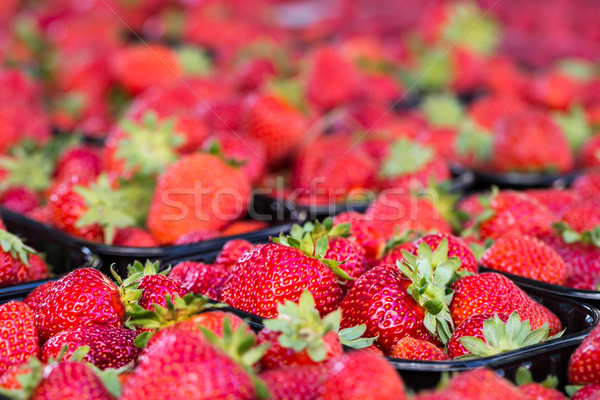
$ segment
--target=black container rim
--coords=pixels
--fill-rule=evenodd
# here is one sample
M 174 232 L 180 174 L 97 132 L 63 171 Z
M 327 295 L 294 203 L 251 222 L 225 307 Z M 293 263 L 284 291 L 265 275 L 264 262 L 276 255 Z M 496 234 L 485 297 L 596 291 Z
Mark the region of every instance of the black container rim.
M 534 187 L 567 186 L 578 176 L 582 173 L 582 170 L 576 169 L 569 172 L 560 174 L 550 173 L 547 174 L 537 173 L 515 172 L 503 173 L 468 168 L 457 164 L 452 164 L 451 169 L 454 173 L 458 174 L 466 172 L 471 172 L 474 176 L 476 182 L 481 183 L 496 184 L 502 186 L 525 187 Z

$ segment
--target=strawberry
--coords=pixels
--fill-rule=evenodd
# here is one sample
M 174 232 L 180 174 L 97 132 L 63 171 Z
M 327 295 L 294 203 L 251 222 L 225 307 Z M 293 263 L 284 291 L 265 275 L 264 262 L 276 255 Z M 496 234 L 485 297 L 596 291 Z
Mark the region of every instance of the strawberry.
M 268 228 L 269 224 L 264 221 L 245 220 L 233 222 L 221 231 L 222 236 L 230 236 L 239 235 L 244 233 L 253 232 L 264 229 Z
M 44 299 L 47 295 L 53 285 L 54 285 L 55 281 L 48 281 L 36 287 L 32 292 L 27 295 L 23 301 L 26 304 L 34 311 L 35 311 L 37 307 Z
M 523 102 L 517 97 L 506 95 L 488 95 L 475 100 L 468 106 L 468 115 L 476 124 L 489 131 L 493 130 L 499 120 L 503 117 L 513 113 L 522 109 L 524 106 Z
M 568 75 L 557 72 L 548 72 L 550 73 L 535 75 L 526 88 L 525 95 L 532 103 L 552 109 L 565 110 L 569 108 L 572 103 L 579 97 L 580 86 L 576 80 Z
M 265 149 L 267 160 L 270 165 L 275 165 L 281 162 L 297 148 L 303 139 L 306 128 L 306 122 L 301 113 L 285 102 L 274 96 L 270 95 L 264 95 L 252 99 L 248 105 L 244 113 L 244 121 L 245 131 L 248 135 L 261 143 Z
M 567 242 L 573 243 L 579 241 L 589 244 L 593 244 L 600 243 L 598 228 L 600 225 L 600 215 L 597 211 L 598 201 L 594 198 L 589 198 L 573 204 L 564 211 L 560 222 L 557 227 L 563 238 Z
M 404 359 L 426 361 L 441 361 L 450 359 L 444 350 L 429 342 L 417 339 L 407 336 L 398 341 L 391 353 L 391 357 L 400 359 Z
M 575 178 L 572 184 L 571 188 L 578 193 L 584 198 L 594 197 L 596 194 L 600 192 L 600 173 L 596 171 L 592 170 L 583 173 Z
M 97 325 L 122 326 L 125 320 L 125 307 L 121 300 L 117 286 L 105 276 L 96 270 L 88 268 L 82 268 L 73 271 L 60 279 L 49 289 L 45 297 L 38 305 L 35 311 L 36 324 L 41 342 L 44 342 L 61 331 L 83 325 Z
M 582 199 L 580 194 L 573 190 L 549 188 L 550 189 L 530 189 L 524 191 L 527 195 L 534 198 L 547 207 L 551 213 L 559 217 L 560 217 L 570 205 L 579 201 Z
M 159 178 L 148 216 L 147 225 L 151 234 L 163 244 L 172 243 L 183 234 L 201 230 L 204 231 L 217 230 L 225 226 L 230 221 L 238 219 L 245 214 L 249 198 L 250 187 L 246 178 L 241 172 L 226 164 L 215 155 L 198 153 L 185 156 L 171 166 Z M 224 197 L 222 192 L 229 194 Z
M 333 400 L 392 400 L 403 400 L 407 398 L 402 380 L 394 369 L 382 358 L 374 354 L 362 351 L 354 351 L 346 354 L 329 362 L 328 369 L 322 388 L 322 398 Z M 359 364 L 361 368 L 356 368 Z
M 100 174 L 102 166 L 100 156 L 97 150 L 90 146 L 81 145 L 72 147 L 64 152 L 60 157 L 56 165 L 54 176 L 57 181 L 68 181 L 74 176 L 78 176 L 84 179 L 88 179 L 93 180 Z
M 353 211 L 341 213 L 334 217 L 334 226 L 345 223 L 350 223 L 351 225 L 349 239 L 353 241 L 365 250 L 365 257 L 369 263 L 370 263 L 379 258 L 379 256 L 384 247 L 384 240 L 376 226 L 365 219 L 368 217 Z
M 177 238 L 173 244 L 177 246 L 182 245 L 186 245 L 190 244 L 199 243 L 217 238 L 221 236 L 218 231 L 210 231 L 198 230 L 200 231 L 195 231 L 184 234 Z
M 572 395 L 571 400 L 597 400 L 599 396 L 600 392 L 600 384 L 593 384 L 591 385 L 586 385 L 579 389 Z
M 233 239 L 226 242 L 221 250 L 215 259 L 215 263 L 222 265 L 226 268 L 229 268 L 234 266 L 242 255 L 253 248 L 255 246 L 248 241 L 243 239 Z
M 455 325 L 459 325 L 473 315 L 500 313 L 510 314 L 516 310 L 522 320 L 529 320 L 532 329 L 538 329 L 545 323 L 549 324 L 551 335 L 560 332 L 561 324 L 557 317 L 542 305 L 536 302 L 505 276 L 495 273 L 483 273 L 476 275 L 463 277 L 453 284 L 454 295 L 449 307 L 451 315 Z
M 30 269 L 33 265 L 35 256 L 35 264 L 39 263 L 41 267 L 46 264 L 35 254 L 35 250 L 25 244 L 16 236 L 5 230 L 0 230 L 0 239 L 4 244 L 0 252 L 0 287 L 9 286 L 19 283 L 25 282 L 29 280 Z
M 500 119 L 495 129 L 491 165 L 495 171 L 506 173 L 511 172 L 532 172 L 543 173 L 548 172 L 563 173 L 573 169 L 573 157 L 564 134 L 558 126 L 546 115 L 539 111 L 522 111 Z M 541 146 L 548 151 L 542 152 L 538 151 Z
M 342 299 L 342 292 L 336 280 L 336 276 L 327 266 L 317 259 L 308 256 L 295 248 L 275 243 L 270 243 L 245 253 L 238 261 L 225 284 L 219 300 L 241 310 L 267 318 L 275 317 L 276 313 L 276 305 L 287 300 L 297 301 L 304 290 L 308 290 L 314 295 L 317 308 L 321 314 L 326 314 L 334 310 Z M 314 253 L 314 244 L 311 244 L 310 253 Z
M 595 168 L 600 166 L 600 136 L 597 135 L 592 137 L 585 142 L 580 149 L 579 158 L 579 163 L 582 167 L 589 168 Z
M 445 395 L 449 399 L 487 400 L 491 396 L 495 396 L 504 400 L 523 400 L 523 395 L 516 386 L 509 381 L 501 377 L 491 370 L 479 368 L 466 372 L 460 374 L 451 379 L 446 388 L 441 391 L 439 395 Z
M 600 328 L 595 328 L 575 351 L 571 357 L 568 367 L 568 374 L 569 382 L 580 385 L 587 384 L 600 384 L 600 370 L 598 367 L 598 358 L 600 355 Z
M 129 92 L 133 94 L 137 94 L 150 87 L 156 85 L 167 85 L 171 83 L 177 82 L 182 71 L 182 67 L 173 50 L 163 46 L 154 44 L 150 45 L 145 44 L 143 45 L 131 45 L 118 50 L 116 52 L 110 60 L 110 67 L 113 75 L 120 84 Z
M 540 240 L 530 236 L 518 234 L 500 236 L 484 253 L 480 259 L 481 265 L 488 268 L 513 274 L 548 283 L 562 285 L 566 282 L 568 271 L 567 267 L 560 255 L 549 246 Z
M 515 378 L 517 384 L 527 400 L 541 400 L 545 399 L 550 400 L 566 400 L 566 397 L 560 392 L 556 388 L 559 382 L 557 378 L 553 376 L 549 376 L 542 382 L 538 383 L 533 381 L 532 373 L 525 367 L 519 367 L 516 373 Z
M 461 262 L 460 271 L 466 271 L 474 273 L 478 273 L 478 268 L 477 261 L 467 243 L 461 238 L 445 233 L 438 233 L 424 236 L 414 242 L 414 245 L 409 252 L 415 255 L 417 254 L 417 250 L 420 243 L 427 243 L 434 252 L 445 238 L 446 238 L 448 247 L 447 253 L 448 257 L 455 257 L 459 258 Z
M 28 271 L 28 281 L 36 281 L 49 278 L 50 276 L 50 271 L 46 263 L 43 258 L 36 254 L 33 254 L 30 259 L 30 265 Z
M 277 70 L 272 60 L 265 57 L 257 57 L 245 61 L 236 66 L 235 75 L 235 79 L 240 90 L 247 92 L 253 92 L 261 88 L 264 84 L 277 75 Z
M 36 356 L 39 352 L 39 347 L 36 327 L 33 313 L 29 306 L 24 303 L 15 301 L 11 301 L 0 306 L 0 348 L 2 348 L 2 352 L 0 352 L 0 376 L 12 365 L 16 365 L 26 361 L 29 357 Z
M 46 363 L 52 358 L 57 359 L 60 354 L 63 354 L 63 346 L 69 346 L 63 357 L 68 357 L 81 346 L 87 346 L 91 349 L 86 355 L 83 360 L 91 363 L 101 369 L 113 368 L 115 369 L 120 368 L 136 360 L 141 350 L 133 344 L 137 334 L 135 331 L 121 327 L 109 326 L 89 325 L 87 326 L 80 326 L 62 331 L 48 340 L 42 347 L 41 356 L 41 360 Z
M 40 197 L 32 190 L 26 187 L 14 186 L 3 191 L 0 197 L 0 205 L 5 208 L 21 214 L 26 214 L 28 213 L 40 205 Z
M 174 266 L 169 275 L 170 278 L 179 282 L 185 287 L 187 291 L 197 294 L 206 295 L 215 301 L 219 298 L 224 282 L 228 276 L 228 272 L 222 264 L 205 264 L 200 262 L 184 261 Z
M 271 400 L 316 400 L 320 399 L 319 395 L 323 379 L 324 366 L 320 365 L 310 365 L 308 366 L 295 366 L 264 371 L 259 376 L 266 386 Z
M 117 246 L 134 247 L 155 247 L 159 246 L 159 242 L 151 236 L 148 232 L 143 229 L 135 227 L 129 227 L 117 229 L 113 242 L 113 245 Z
M 391 146 L 388 156 L 383 161 L 382 167 L 379 173 L 380 187 L 383 189 L 402 189 L 406 191 L 428 186 L 432 180 L 437 183 L 450 179 L 450 171 L 446 163 L 442 158 L 438 156 L 433 148 L 424 146 L 406 139 L 400 139 Z
M 549 328 L 547 324 L 541 328 L 532 330 L 528 321 L 521 322 L 521 318 L 517 312 L 513 312 L 510 316 L 504 313 L 494 314 L 479 314 L 471 316 L 458 325 L 448 343 L 448 355 L 453 358 L 469 355 L 477 357 L 486 357 L 529 346 L 539 343 L 548 339 Z

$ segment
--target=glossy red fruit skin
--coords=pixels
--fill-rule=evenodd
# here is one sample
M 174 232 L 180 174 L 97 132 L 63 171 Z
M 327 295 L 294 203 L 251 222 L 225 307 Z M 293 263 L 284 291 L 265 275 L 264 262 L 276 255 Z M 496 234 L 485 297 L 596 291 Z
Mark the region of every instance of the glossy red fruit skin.
M 598 212 L 598 207 L 600 206 L 600 202 L 594 197 L 592 197 L 573 204 L 568 208 L 565 211 L 562 216 L 562 221 L 568 224 L 570 228 L 579 233 L 586 231 L 592 231 L 595 227 L 600 226 L 600 215 Z
M 0 251 L 0 287 L 9 286 L 24 282 L 28 280 L 29 268 L 27 265 L 20 260 L 14 257 L 9 253 Z
M 447 239 L 448 243 L 448 257 L 458 257 L 461 261 L 461 266 L 459 270 L 464 271 L 468 271 L 474 273 L 478 273 L 478 263 L 469 246 L 462 238 L 446 233 L 437 233 L 439 234 L 428 235 L 415 241 L 415 246 L 413 252 L 411 253 L 416 254 L 419 244 L 423 242 L 428 244 L 432 250 L 435 250 L 443 239 Z
M 382 265 L 372 269 L 359 278 L 341 303 L 342 317 L 341 328 L 347 328 L 362 324 L 366 325 L 365 337 L 378 337 L 375 343 L 384 353 L 389 354 L 397 342 L 405 336 L 436 343 L 436 339 L 428 331 L 423 322 L 425 311 L 406 291 L 411 282 L 408 278 L 404 277 L 395 265 Z
M 441 361 L 450 359 L 444 350 L 429 342 L 415 339 L 409 336 L 407 336 L 399 341 L 394 348 L 391 354 L 393 358 L 405 359 L 425 361 Z
M 226 242 L 221 250 L 215 259 L 215 263 L 222 265 L 227 268 L 233 267 L 237 262 L 240 257 L 247 251 L 253 248 L 254 245 L 248 241 L 243 239 L 234 239 Z
M 32 190 L 21 186 L 15 186 L 4 190 L 0 196 L 0 205 L 12 211 L 22 214 L 26 214 L 40 205 L 40 197 Z
M 214 399 L 251 400 L 255 398 L 254 387 L 247 373 L 236 363 L 219 350 L 208 343 L 200 331 L 187 331 L 172 331 L 162 336 L 161 340 L 143 350 L 134 373 L 127 381 L 123 389 L 122 400 L 132 400 L 172 398 L 176 397 L 190 399 Z
M 11 366 L 25 362 L 29 357 L 38 355 L 39 351 L 39 345 L 33 312 L 25 303 L 15 301 L 11 301 L 0 306 L 0 376 Z
M 88 146 L 76 146 L 66 151 L 60 158 L 55 169 L 55 179 L 59 181 L 63 181 L 70 180 L 73 176 L 78 176 L 85 179 L 95 179 L 100 173 L 102 169 L 102 163 L 97 150 Z
M 41 355 L 41 361 L 47 363 L 51 357 L 56 359 L 61 352 L 62 347 L 66 345 L 68 349 L 64 356 L 66 360 L 78 348 L 82 346 L 89 346 L 91 351 L 84 357 L 84 361 L 89 362 L 101 369 L 112 368 L 120 368 L 137 359 L 141 349 L 134 345 L 134 341 L 137 335 L 135 331 L 121 327 L 90 325 L 88 326 L 81 326 L 65 330 L 54 336 L 46 342 L 42 348 Z
M 130 227 L 126 228 L 117 229 L 113 242 L 113 245 L 117 246 L 134 247 L 156 247 L 161 244 L 155 239 L 146 231 L 140 228 Z
M 387 251 L 383 257 L 378 261 L 378 265 L 397 265 L 397 261 L 403 261 L 403 251 L 406 251 L 412 254 L 416 254 L 417 250 L 417 245 L 413 242 L 405 242 L 396 247 L 393 248 Z
M 35 311 L 38 305 L 47 295 L 52 286 L 54 285 L 55 281 L 50 281 L 44 283 L 33 290 L 23 301 L 26 304 L 34 311 Z
M 229 274 L 221 264 L 206 264 L 199 262 L 185 261 L 176 265 L 169 274 L 169 277 L 179 282 L 185 287 L 187 291 L 197 294 L 205 295 L 214 300 L 218 299 L 225 280 Z
M 352 211 L 341 213 L 334 217 L 334 225 L 338 225 L 344 223 L 351 223 L 351 236 L 348 238 L 353 241 L 365 250 L 365 257 L 370 264 L 375 260 L 378 259 L 385 245 L 385 241 L 376 227 L 369 221 L 367 221 L 365 215 Z
M 152 304 L 158 304 L 162 306 L 166 306 L 166 301 L 165 296 L 169 295 L 172 297 L 182 297 L 189 292 L 179 281 L 162 275 L 147 275 L 140 279 L 138 289 L 142 290 L 142 294 L 138 301 L 138 305 L 148 310 L 153 309 Z
M 600 328 L 595 328 L 584 341 L 575 351 L 571 357 L 568 368 L 568 374 L 569 382 L 576 385 L 595 384 L 600 384 Z
M 34 399 L 46 400 L 57 399 L 66 399 L 70 398 L 84 400 L 112 400 L 113 398 L 108 392 L 102 382 L 93 371 L 91 368 L 82 363 L 66 362 L 62 362 L 47 366 L 46 376 L 35 390 L 32 397 Z
M 33 281 L 50 278 L 50 272 L 46 263 L 43 258 L 36 254 L 30 255 L 30 265 L 28 269 L 28 276 L 27 281 Z
M 325 255 L 325 258 L 344 263 L 339 266 L 351 277 L 357 279 L 369 269 L 369 265 L 363 255 L 364 254 L 364 250 L 353 242 L 347 239 L 339 237 L 334 237 L 329 239 L 329 247 Z M 342 289 L 346 292 L 352 287 L 355 281 L 349 281 L 342 284 Z
M 564 242 L 560 236 L 553 234 L 548 234 L 539 238 L 555 250 L 565 262 L 567 266 L 570 278 L 582 276 L 593 281 L 593 277 L 599 276 L 600 272 L 600 249 L 592 245 L 581 243 L 575 243 L 569 244 Z
M 354 351 L 346 354 L 329 362 L 327 375 L 323 384 L 323 398 L 330 400 L 405 400 L 407 397 L 402 380 L 392 366 L 383 358 L 372 353 L 360 351 Z
M 547 207 L 554 216 L 561 217 L 565 210 L 573 204 L 583 199 L 582 196 L 574 190 L 564 189 L 531 189 L 524 192 L 529 196 L 534 198 Z
M 567 267 L 560 255 L 549 246 L 538 239 L 525 235 L 514 234 L 516 235 L 505 235 L 501 237 L 489 248 L 485 251 L 480 260 L 481 265 L 488 268 L 509 273 L 552 284 L 563 285 L 566 281 L 568 273 Z
M 547 388 L 537 383 L 533 382 L 518 387 L 525 397 L 525 400 L 566 400 L 566 397 L 556 389 Z
M 596 196 L 600 191 L 600 172 L 593 170 L 591 171 L 585 172 L 575 178 L 572 184 L 572 189 L 578 193 L 584 198 L 590 198 Z
M 195 231 L 183 234 L 175 240 L 174 245 L 185 245 L 203 242 L 205 241 L 214 239 L 220 236 L 219 232 L 215 230 L 210 230 L 206 231 L 198 230 L 200 231 Z
M 508 321 L 509 315 L 504 313 L 500 313 L 496 314 L 480 314 L 474 315 L 463 321 L 456 327 L 454 332 L 447 344 L 448 354 L 451 358 L 454 358 L 466 355 L 471 353 L 461 344 L 459 340 L 461 337 L 470 336 L 482 339 L 486 342 L 483 332 L 483 323 L 487 320 L 496 316 L 505 323 Z
M 523 394 L 510 382 L 502 378 L 492 371 L 487 369 L 477 369 L 462 373 L 452 379 L 447 387 L 444 391 L 454 396 L 448 398 L 453 399 L 486 400 L 494 396 L 506 400 L 523 400 Z
M 592 385 L 587 385 L 576 391 L 571 398 L 571 400 L 597 400 L 600 396 L 600 384 L 590 384 Z
M 316 309 L 323 315 L 335 310 L 342 299 L 342 291 L 334 274 L 318 260 L 309 258 L 296 249 L 277 244 L 271 243 L 245 253 L 238 261 L 225 284 L 219 300 L 244 311 L 266 318 L 271 318 L 277 315 L 277 304 L 283 303 L 288 300 L 297 302 L 304 290 L 309 290 L 315 298 Z
M 45 342 L 51 337 L 63 330 L 82 325 L 99 325 L 122 326 L 125 320 L 125 308 L 120 298 L 119 291 L 115 284 L 100 272 L 90 268 L 80 268 L 61 278 L 49 289 L 45 298 L 38 305 L 35 311 L 35 317 L 40 341 Z
M 324 365 L 312 365 L 310 366 L 297 366 L 264 371 L 258 376 L 265 384 L 270 395 L 271 400 L 320 400 L 319 394 L 326 369 Z
M 321 364 L 312 360 L 309 356 L 306 350 L 297 352 L 292 349 L 282 347 L 278 341 L 279 333 L 263 329 L 258 336 L 259 344 L 271 344 L 263 357 L 260 361 L 261 368 L 264 370 L 276 369 L 288 366 L 299 366 L 316 365 Z M 323 338 L 324 343 L 327 351 L 325 360 L 333 359 L 343 354 L 343 347 L 336 332 L 329 332 Z

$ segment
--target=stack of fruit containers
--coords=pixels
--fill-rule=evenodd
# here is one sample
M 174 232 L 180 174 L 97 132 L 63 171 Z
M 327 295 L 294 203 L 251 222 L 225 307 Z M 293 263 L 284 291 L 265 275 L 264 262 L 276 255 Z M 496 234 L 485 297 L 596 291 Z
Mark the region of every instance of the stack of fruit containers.
M 564 398 L 565 391 L 581 390 L 573 399 L 600 398 L 594 358 L 600 358 L 600 263 L 600 220 L 596 197 L 600 192 L 600 142 L 595 134 L 600 124 L 600 14 L 591 0 L 550 3 L 506 1 L 355 1 L 92 1 L 84 7 L 71 1 L 28 2 L 11 0 L 0 6 L 0 268 L 0 398 L 136 399 L 141 398 L 405 399 L 418 390 L 417 399 L 458 398 Z

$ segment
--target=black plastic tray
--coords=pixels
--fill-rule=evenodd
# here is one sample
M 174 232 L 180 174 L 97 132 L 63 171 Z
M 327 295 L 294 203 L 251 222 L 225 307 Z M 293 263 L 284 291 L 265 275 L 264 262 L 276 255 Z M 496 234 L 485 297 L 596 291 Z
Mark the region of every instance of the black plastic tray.
M 175 246 L 150 247 L 146 248 L 114 246 L 89 242 L 63 232 L 53 227 L 38 222 L 22 215 L 0 207 L 0 215 L 9 231 L 25 239 L 29 245 L 46 254 L 46 258 L 52 266 L 62 266 L 61 270 L 55 273 L 68 271 L 79 265 L 74 264 L 72 259 L 79 256 L 82 251 L 86 254 L 94 254 L 99 258 L 102 264 L 99 269 L 110 276 L 110 266 L 114 264 L 119 274 L 125 276 L 127 272 L 127 266 L 136 260 L 159 260 L 168 259 L 219 249 L 229 240 L 236 238 L 243 238 L 250 241 L 257 240 L 271 236 L 278 236 L 281 230 L 286 230 L 291 227 L 293 219 L 289 212 L 283 213 L 283 218 L 274 218 L 276 225 L 262 230 L 236 235 L 216 238 L 199 243 Z
M 290 201 L 281 200 L 265 195 L 258 195 L 256 200 L 266 204 L 271 203 L 274 210 L 287 209 L 289 213 L 299 220 L 307 220 L 322 219 L 329 216 L 334 216 L 341 213 L 350 211 L 363 212 L 367 209 L 371 202 L 369 201 L 332 203 L 323 205 L 306 205 Z M 450 190 L 453 193 L 464 192 L 470 189 L 475 183 L 475 178 L 472 172 L 464 170 L 459 173 L 450 181 L 451 185 Z

